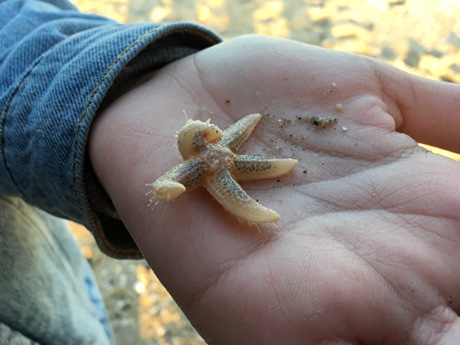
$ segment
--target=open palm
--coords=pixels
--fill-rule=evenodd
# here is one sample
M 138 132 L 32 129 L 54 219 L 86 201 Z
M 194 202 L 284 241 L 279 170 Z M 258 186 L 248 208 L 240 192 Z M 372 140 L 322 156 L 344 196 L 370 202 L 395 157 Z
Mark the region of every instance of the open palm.
M 93 128 L 89 153 L 95 170 L 121 217 L 151 266 L 207 342 L 221 344 L 455 344 L 460 340 L 460 324 L 457 313 L 460 309 L 460 184 L 460 169 L 455 161 L 424 151 L 411 137 L 394 131 L 399 128 L 417 137 L 423 131 L 412 125 L 417 120 L 404 114 L 407 109 L 416 109 L 411 77 L 367 58 L 327 50 L 289 41 L 255 36 L 233 40 L 171 64 L 140 81 L 101 114 Z M 180 161 L 173 136 L 185 123 L 184 110 L 190 118 L 210 120 L 223 129 L 247 114 L 259 112 L 265 115 L 241 151 L 283 158 L 296 158 L 300 162 L 292 174 L 277 180 L 243 182 L 242 186 L 255 199 L 278 212 L 281 218 L 277 226 L 250 227 L 229 214 L 202 188 L 148 209 L 145 183 L 150 183 Z M 332 116 L 338 119 L 334 125 L 322 129 L 307 120 L 312 116 Z

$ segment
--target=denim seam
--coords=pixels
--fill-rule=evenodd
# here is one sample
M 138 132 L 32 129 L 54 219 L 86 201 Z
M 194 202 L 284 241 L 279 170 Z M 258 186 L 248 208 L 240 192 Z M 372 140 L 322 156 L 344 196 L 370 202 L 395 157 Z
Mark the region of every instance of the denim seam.
M 90 98 L 86 104 L 85 109 L 81 115 L 77 124 L 74 142 L 74 147 L 72 155 L 71 172 L 71 179 L 77 204 L 82 214 L 84 214 L 82 204 L 84 201 L 79 198 L 77 186 L 75 182 L 76 176 L 75 170 L 79 140 L 78 136 L 81 128 L 81 124 L 89 112 L 88 109 L 93 102 L 95 96 L 98 92 L 100 87 L 106 79 L 108 74 L 121 59 L 130 51 L 144 38 L 164 28 L 164 26 L 160 26 L 146 33 L 139 37 L 126 48 L 122 53 L 118 55 L 112 63 L 104 72 L 96 87 L 91 94 Z M 134 249 L 128 249 L 124 250 L 114 247 L 107 239 L 98 218 L 96 214 L 92 212 L 92 217 L 96 227 L 99 237 L 107 248 L 116 253 L 123 254 L 138 254 L 140 250 Z
M 108 241 L 100 221 L 96 214 L 92 212 L 92 216 L 95 223 L 96 228 L 98 232 L 98 238 L 101 239 L 105 247 L 111 251 L 113 253 L 119 254 L 122 255 L 136 255 L 137 258 L 140 254 L 140 250 L 136 248 L 125 249 L 121 249 L 114 246 Z
M 88 110 L 93 101 L 95 96 L 106 79 L 108 74 L 121 59 L 125 55 L 135 47 L 143 39 L 167 26 L 168 25 L 162 25 L 138 37 L 138 38 L 133 42 L 121 53 L 117 56 L 113 62 L 104 72 L 96 87 L 91 94 L 90 98 L 86 104 L 83 112 L 80 117 L 76 127 L 76 132 L 74 140 L 74 149 L 72 154 L 71 173 L 71 179 L 77 204 L 81 212 L 84 214 L 82 205 L 85 201 L 80 199 L 78 195 L 78 189 L 75 182 L 76 176 L 75 168 L 77 156 L 77 152 L 79 140 L 78 135 L 82 126 L 81 123 L 85 118 L 89 112 Z M 121 249 L 113 246 L 107 239 L 103 230 L 100 220 L 94 212 L 91 212 L 91 216 L 94 222 L 97 232 L 97 237 L 103 242 L 104 246 L 112 252 L 122 255 L 131 255 L 140 253 L 139 249 Z M 213 39 L 208 35 L 188 29 L 178 28 L 178 29 L 170 31 L 154 39 L 148 44 L 151 44 L 158 40 L 179 32 L 185 33 L 186 32 L 190 33 L 191 32 L 203 38 L 205 38 L 211 43 L 215 44 L 219 41 Z
M 123 52 L 118 55 L 112 63 L 103 73 L 103 75 L 92 92 L 89 99 L 85 105 L 85 108 L 80 117 L 76 125 L 75 137 L 74 139 L 72 156 L 71 171 L 71 179 L 76 199 L 81 212 L 83 213 L 83 209 L 81 206 L 80 198 L 78 196 L 78 192 L 77 187 L 75 182 L 76 174 L 75 169 L 78 150 L 79 138 L 78 138 L 81 127 L 81 124 L 89 112 L 88 109 L 90 107 L 94 100 L 95 95 L 98 93 L 100 87 L 106 79 L 108 74 L 121 59 L 125 55 L 136 45 L 138 44 L 140 40 L 154 32 L 158 30 L 163 27 L 159 27 L 146 33 L 138 38 L 127 47 Z
M 2 160 L 6 170 L 13 184 L 16 188 L 18 192 L 24 200 L 25 195 L 22 191 L 19 185 L 15 179 L 13 175 L 12 171 L 7 161 L 6 152 L 6 145 L 5 132 L 7 119 L 11 104 L 17 94 L 24 83 L 29 77 L 34 69 L 42 60 L 43 56 L 41 56 L 31 67 L 24 75 L 21 80 L 15 88 L 11 93 L 8 101 L 3 112 L 1 120 L 0 135 L 0 148 Z
M 71 179 L 74 191 L 74 194 L 81 212 L 83 212 L 78 194 L 77 187 L 75 183 L 75 169 L 77 154 L 78 143 L 79 143 L 78 135 L 81 128 L 81 123 L 87 115 L 89 106 L 92 104 L 95 96 L 99 90 L 99 88 L 103 83 L 107 77 L 108 73 L 112 70 L 116 63 L 120 61 L 122 57 L 134 48 L 141 40 L 157 31 L 162 29 L 168 25 L 162 25 L 146 33 L 139 37 L 126 48 L 122 53 L 118 55 L 112 63 L 104 72 L 102 77 L 99 81 L 96 87 L 91 94 L 90 98 L 86 104 L 85 109 L 81 115 L 77 124 L 76 128 L 76 132 L 74 140 L 74 149 L 72 154 L 71 173 Z M 203 38 L 207 38 L 211 42 L 215 44 L 217 41 L 209 39 L 210 37 L 199 32 L 195 32 L 191 30 L 187 29 L 175 29 L 177 30 L 172 30 L 161 37 L 157 37 L 154 41 L 150 42 L 150 44 L 162 38 L 169 36 L 178 32 L 192 32 L 198 35 Z

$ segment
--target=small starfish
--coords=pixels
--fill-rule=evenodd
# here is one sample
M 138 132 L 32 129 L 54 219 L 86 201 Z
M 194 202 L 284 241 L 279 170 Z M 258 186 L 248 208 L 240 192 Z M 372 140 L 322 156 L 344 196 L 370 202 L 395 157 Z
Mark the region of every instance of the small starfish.
M 275 211 L 263 206 L 250 197 L 236 181 L 244 181 L 279 177 L 290 172 L 299 162 L 294 159 L 272 159 L 257 155 L 239 155 L 235 153 L 241 145 L 249 137 L 261 118 L 261 114 L 252 114 L 243 118 L 223 131 L 209 121 L 188 120 L 185 125 L 178 133 L 178 148 L 185 162 L 176 166 L 152 183 L 147 185 L 154 187 L 151 192 L 153 196 L 150 201 L 167 201 L 177 197 L 184 192 L 198 186 L 204 186 L 208 191 L 226 210 L 251 224 L 266 223 L 276 223 L 280 217 Z

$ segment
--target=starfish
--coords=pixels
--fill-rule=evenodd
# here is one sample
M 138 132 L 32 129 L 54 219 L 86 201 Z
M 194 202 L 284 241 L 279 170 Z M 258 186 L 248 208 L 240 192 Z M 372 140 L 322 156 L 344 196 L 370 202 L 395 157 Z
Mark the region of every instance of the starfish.
M 235 154 L 241 145 L 249 136 L 257 125 L 261 118 L 261 114 L 252 114 L 246 116 L 223 131 L 209 121 L 204 122 L 197 120 L 188 120 L 185 125 L 178 133 L 178 148 L 184 162 L 177 165 L 167 172 L 153 183 L 147 185 L 152 187 L 150 202 L 159 201 L 168 201 L 177 197 L 187 190 L 203 185 L 208 191 L 227 211 L 250 224 L 269 223 L 276 223 L 280 218 L 278 213 L 260 204 L 249 196 L 236 181 L 244 181 L 262 179 L 275 178 L 289 173 L 299 162 L 294 159 L 284 159 L 268 158 L 258 155 Z

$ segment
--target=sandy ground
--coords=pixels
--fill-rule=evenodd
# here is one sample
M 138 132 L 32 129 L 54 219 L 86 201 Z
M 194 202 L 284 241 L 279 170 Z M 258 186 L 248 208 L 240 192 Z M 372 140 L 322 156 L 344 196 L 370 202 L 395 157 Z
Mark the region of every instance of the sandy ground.
M 460 0 L 393 0 L 309 0 L 270 1 L 244 0 L 199 0 L 195 1 L 179 0 L 73 0 L 82 11 L 108 16 L 120 22 L 165 21 L 193 21 L 212 29 L 227 39 L 243 34 L 256 33 L 283 37 L 334 49 L 363 54 L 377 58 L 409 72 L 434 79 L 459 83 L 460 76 Z M 205 344 L 192 327 L 145 262 L 141 261 L 117 261 L 102 255 L 87 231 L 81 227 L 73 226 L 73 230 L 93 268 L 101 288 L 117 339 L 118 344 Z

